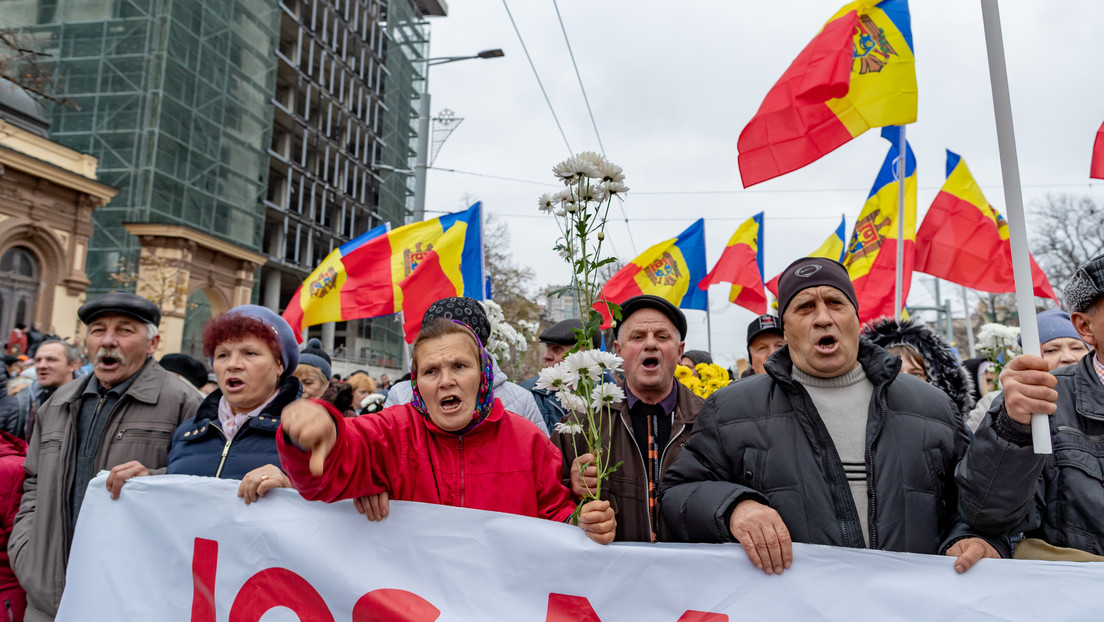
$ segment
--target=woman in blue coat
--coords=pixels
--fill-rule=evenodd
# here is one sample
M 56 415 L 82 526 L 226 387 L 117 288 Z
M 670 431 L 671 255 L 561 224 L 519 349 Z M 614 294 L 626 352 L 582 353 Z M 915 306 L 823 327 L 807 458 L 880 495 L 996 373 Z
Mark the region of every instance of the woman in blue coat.
M 185 474 L 242 480 L 238 494 L 247 503 L 255 501 L 272 488 L 292 486 L 280 467 L 275 437 L 283 408 L 302 394 L 300 381 L 292 375 L 298 363 L 299 353 L 292 329 L 283 318 L 267 308 L 253 305 L 243 305 L 211 320 L 203 330 L 204 354 L 210 358 L 218 386 L 202 403 L 193 419 L 182 424 L 174 433 L 168 459 L 168 474 Z

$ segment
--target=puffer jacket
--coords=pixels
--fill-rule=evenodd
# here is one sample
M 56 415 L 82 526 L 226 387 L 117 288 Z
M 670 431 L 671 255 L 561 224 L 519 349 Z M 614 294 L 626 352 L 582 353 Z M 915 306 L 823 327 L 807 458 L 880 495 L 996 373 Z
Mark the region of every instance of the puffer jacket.
M 615 541 L 651 542 L 652 521 L 649 503 L 649 489 L 647 467 L 634 437 L 627 399 L 614 410 L 612 419 L 602 419 L 602 443 L 608 443 L 611 464 L 622 463 L 603 484 L 601 498 L 610 502 L 617 519 Z M 670 438 L 660 457 L 660 480 L 657 485 L 662 484 L 666 473 L 688 441 L 697 415 L 704 403 L 703 399 L 683 384 L 676 381 L 678 393 Z M 552 439 L 564 456 L 563 475 L 565 483 L 569 486 L 571 465 L 575 458 L 587 451 L 581 436 L 565 432 L 553 432 Z M 670 541 L 669 534 L 661 514 L 656 531 L 658 541 Z M 568 425 L 580 423 L 579 415 L 572 413 L 564 418 L 563 423 Z
M 766 361 L 766 375 L 755 375 L 713 393 L 701 411 L 688 443 L 664 478 L 661 509 L 672 535 L 679 540 L 698 542 L 731 542 L 728 520 L 736 503 L 750 498 L 778 511 L 795 542 L 862 548 L 866 546 L 858 514 L 840 457 L 807 390 L 791 377 L 792 362 L 786 346 Z M 943 553 L 955 540 L 979 534 L 969 532 L 958 518 L 954 469 L 968 446 L 968 435 L 958 410 L 944 392 L 909 375 L 899 375 L 900 359 L 862 337 L 857 358 L 874 386 L 866 431 L 866 457 L 870 548 L 929 554 Z M 1005 557 L 1010 553 L 1007 540 L 986 538 Z
M 409 404 L 387 408 L 371 417 L 344 418 L 329 403 L 313 400 L 327 409 L 337 425 L 336 443 L 326 459 L 323 476 L 313 477 L 309 468 L 310 453 L 288 442 L 284 433 L 277 436 L 282 467 L 303 498 L 329 502 L 388 491 L 391 499 L 495 511 L 564 522 L 574 513 L 575 503 L 560 478 L 561 454 L 536 427 L 503 408 L 501 400 L 495 399 L 492 412 L 478 425 L 461 436 L 441 430 Z
M 530 392 L 533 396 L 547 429 L 551 431 L 555 426 L 565 416 L 565 410 L 559 402 L 555 393 L 544 389 L 538 389 L 535 387 L 540 377 L 534 377 L 519 383 L 520 387 Z
M 1075 364 L 1051 372 L 1057 379 L 1057 412 L 1050 420 L 1053 450 L 1051 455 L 1034 454 L 1030 426 L 1018 424 L 1007 416 L 1002 395 L 993 402 L 956 474 L 960 490 L 960 513 L 972 527 L 1010 535 L 1025 530 L 1027 536 L 1040 538 L 1052 545 L 1077 549 L 1104 556 L 1104 417 L 1104 386 L 1097 376 L 1092 362 L 1097 352 L 1091 352 Z
M 533 394 L 511 381 L 492 357 L 494 377 L 493 388 L 495 397 L 501 400 L 506 410 L 532 422 L 548 437 L 550 431 L 538 406 Z M 413 400 L 413 389 L 410 380 L 405 380 L 392 385 L 388 390 L 384 407 L 406 404 Z
M 259 415 L 248 418 L 231 440 L 227 440 L 218 416 L 219 405 L 222 395 L 221 390 L 216 390 L 207 396 L 200 406 L 195 417 L 179 426 L 174 433 L 168 459 L 167 473 L 195 475 L 238 480 L 254 469 L 269 464 L 280 466 L 275 437 L 283 408 L 301 395 L 301 383 L 293 376 L 288 376 L 279 387 L 275 399 L 264 407 Z

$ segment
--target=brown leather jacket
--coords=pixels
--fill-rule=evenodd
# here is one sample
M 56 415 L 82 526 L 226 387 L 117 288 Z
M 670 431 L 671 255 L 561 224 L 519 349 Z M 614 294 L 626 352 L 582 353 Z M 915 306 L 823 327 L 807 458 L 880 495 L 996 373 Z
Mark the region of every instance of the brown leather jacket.
M 622 463 L 602 486 L 601 498 L 609 501 L 615 512 L 617 522 L 615 541 L 651 542 L 651 519 L 649 507 L 647 468 L 633 435 L 627 401 L 623 401 L 613 412 L 613 418 L 603 419 L 603 423 L 609 422 L 608 429 L 603 429 L 603 439 L 610 444 L 611 464 Z M 661 454 L 661 480 L 687 441 L 695 419 L 705 401 L 680 382 L 675 381 L 678 393 L 670 440 Z M 572 434 L 553 432 L 551 441 L 561 449 L 564 459 L 563 476 L 566 485 L 570 488 L 570 468 L 575 458 L 587 451 L 580 435 L 575 435 L 577 447 L 573 445 Z M 656 538 L 661 541 L 669 540 L 666 528 L 661 519 Z M 573 413 L 564 417 L 561 423 L 570 425 L 580 423 L 580 419 Z
M 9 543 L 11 564 L 28 597 L 27 621 L 50 620 L 55 616 L 64 589 L 67 560 L 73 535 L 73 525 L 70 493 L 76 470 L 76 422 L 82 393 L 91 379 L 91 374 L 63 385 L 39 409 L 24 467 L 26 474 L 23 496 Z M 94 471 L 98 472 L 132 460 L 138 460 L 153 473 L 164 472 L 172 434 L 180 423 L 194 417 L 200 401 L 200 394 L 166 371 L 155 361 L 149 360 L 126 392 L 117 401 L 103 432 L 94 462 Z

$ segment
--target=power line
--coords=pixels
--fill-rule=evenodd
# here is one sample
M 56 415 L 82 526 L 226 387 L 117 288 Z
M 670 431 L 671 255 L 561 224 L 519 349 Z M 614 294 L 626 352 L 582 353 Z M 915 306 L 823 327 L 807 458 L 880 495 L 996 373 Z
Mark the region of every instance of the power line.
M 603 156 L 606 154 L 589 100 L 581 76 L 566 29 L 558 4 L 557 0 L 552 0 L 553 5 L 557 16 L 573 68 L 584 100 L 589 117 L 597 139 L 598 144 Z M 619 206 L 634 255 L 637 253 L 635 242 L 631 230 L 629 219 L 623 203 L 622 202 Z
M 516 182 L 530 184 L 553 187 L 558 187 L 559 185 L 553 183 L 526 179 L 509 177 L 489 174 L 459 170 L 455 169 L 430 166 L 430 169 L 435 170 L 473 176 L 483 177 Z
M 571 155 L 575 152 L 571 148 L 569 142 L 551 103 L 550 99 L 542 82 L 518 27 L 507 4 L 507 0 L 501 0 L 521 45 L 522 48 L 540 88 L 545 100 L 568 150 L 568 154 Z
M 552 1 L 571 61 L 587 110 L 589 116 L 596 136 L 599 147 L 603 155 L 606 154 L 595 119 L 581 76 L 566 30 L 558 5 L 557 0 Z

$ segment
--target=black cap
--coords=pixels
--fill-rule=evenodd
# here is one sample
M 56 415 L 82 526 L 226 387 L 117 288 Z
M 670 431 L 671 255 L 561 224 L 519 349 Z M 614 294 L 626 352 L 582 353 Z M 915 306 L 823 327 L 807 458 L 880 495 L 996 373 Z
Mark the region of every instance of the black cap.
M 84 304 L 78 309 L 77 313 L 80 320 L 87 325 L 96 318 L 105 314 L 123 314 L 158 327 L 161 317 L 161 311 L 159 307 L 145 298 L 126 292 L 111 292 Z
M 1067 309 L 1071 312 L 1087 312 L 1104 294 L 1104 255 L 1100 255 L 1081 265 L 1064 287 L 1064 298 Z
M 168 371 L 177 373 L 197 388 L 200 388 L 206 384 L 208 380 L 208 373 L 206 367 L 198 360 L 192 357 L 182 353 L 165 354 L 158 363 Z
M 747 332 L 747 344 L 749 348 L 754 340 L 761 335 L 769 333 L 775 333 L 783 337 L 782 325 L 777 316 L 766 314 L 758 317 L 749 324 Z
M 582 330 L 583 326 L 579 319 L 568 319 L 557 323 L 548 328 L 539 335 L 539 341 L 543 343 L 561 345 L 573 345 L 576 343 L 575 330 Z
M 618 335 L 621 326 L 634 312 L 648 308 L 658 310 L 670 319 L 680 334 L 680 340 L 685 340 L 687 332 L 687 321 L 684 314 L 672 303 L 658 296 L 652 295 L 640 295 L 630 298 L 621 304 L 621 320 L 614 324 L 614 336 Z
M 779 319 L 784 320 L 785 311 L 795 295 L 806 289 L 821 286 L 828 286 L 838 289 L 848 298 L 858 314 L 858 304 L 854 288 L 847 270 L 840 262 L 826 258 L 806 257 L 797 260 L 785 269 L 780 276 L 778 282 Z

